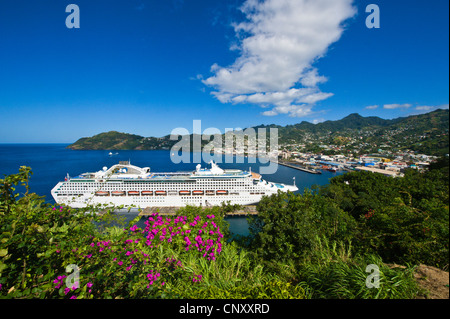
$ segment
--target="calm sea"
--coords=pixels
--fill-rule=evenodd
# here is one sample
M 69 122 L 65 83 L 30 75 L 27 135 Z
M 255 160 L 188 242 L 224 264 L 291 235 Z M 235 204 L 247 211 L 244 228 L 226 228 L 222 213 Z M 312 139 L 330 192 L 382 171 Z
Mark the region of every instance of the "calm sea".
M 150 167 L 153 172 L 193 171 L 198 163 L 173 163 L 170 157 L 170 151 L 166 150 L 144 151 L 112 151 L 115 155 L 110 156 L 108 151 L 102 150 L 76 151 L 65 148 L 69 144 L 0 144 L 0 176 L 18 173 L 20 165 L 31 167 L 33 173 L 29 183 L 30 191 L 45 197 L 47 202 L 54 203 L 51 193 L 51 189 L 68 174 L 73 177 L 85 172 L 94 172 L 100 170 L 105 166 L 109 167 L 123 160 L 130 160 L 131 164 L 142 167 Z M 273 174 L 262 176 L 266 180 L 288 184 L 292 184 L 295 176 L 295 181 L 300 193 L 306 188 L 311 188 L 314 184 L 321 185 L 327 184 L 330 178 L 343 172 L 334 173 L 326 171 L 319 175 L 307 173 L 279 165 L 277 171 Z M 236 158 L 217 155 L 215 158 L 221 168 L 236 168 L 246 170 L 250 168 L 254 172 L 259 172 L 259 167 L 269 165 L 261 162 L 250 163 L 248 158 Z M 230 225 L 230 231 L 243 235 L 249 234 L 246 218 L 242 217 L 226 218 Z M 129 219 L 134 218 L 136 214 L 130 213 Z M 206 167 L 206 163 L 202 162 L 202 167 Z M 245 163 L 236 163 L 241 160 Z

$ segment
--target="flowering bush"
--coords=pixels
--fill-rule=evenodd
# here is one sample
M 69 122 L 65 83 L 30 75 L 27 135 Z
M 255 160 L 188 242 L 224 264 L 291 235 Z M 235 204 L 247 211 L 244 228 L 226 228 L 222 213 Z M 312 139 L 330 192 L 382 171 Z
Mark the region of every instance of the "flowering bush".
M 223 235 L 215 221 L 215 215 L 197 216 L 190 221 L 187 216 L 163 217 L 157 214 L 152 214 L 145 222 L 145 229 L 138 228 L 135 224 L 125 229 L 114 239 L 93 238 L 87 246 L 71 249 L 66 257 L 83 270 L 80 287 L 76 289 L 69 289 L 60 284 L 64 276 L 59 273 L 54 282 L 58 284 L 54 288 L 60 296 L 92 298 L 104 298 L 112 295 L 126 297 L 161 296 L 165 293 L 166 281 L 182 279 L 197 282 L 201 281 L 202 275 L 192 273 L 184 267 L 180 260 L 173 257 L 188 254 L 192 257 L 204 259 L 210 262 L 215 260 L 222 250 L 222 241 Z M 171 257 L 165 257 L 170 251 Z
M 245 250 L 239 249 L 236 244 L 226 242 L 228 232 L 226 223 L 223 219 L 223 207 L 206 208 L 187 207 L 179 211 L 180 216 L 166 217 L 155 214 L 147 218 L 143 228 L 138 227 L 138 219 L 132 221 L 125 227 L 112 213 L 96 214 L 98 207 L 75 210 L 62 205 L 50 205 L 45 203 L 43 198 L 28 192 L 28 178 L 31 173 L 29 168 L 22 167 L 19 173 L 0 179 L 0 298 L 65 298 L 69 299 L 92 298 L 213 298 L 219 293 L 231 297 L 242 297 L 256 287 L 261 293 L 257 296 L 265 296 L 264 292 L 271 287 L 273 275 L 264 271 L 262 266 L 254 263 Z M 13 187 L 20 184 L 25 187 L 26 192 L 20 198 Z M 283 294 L 268 294 L 268 296 L 285 298 Z M 298 296 L 294 288 L 288 296 Z

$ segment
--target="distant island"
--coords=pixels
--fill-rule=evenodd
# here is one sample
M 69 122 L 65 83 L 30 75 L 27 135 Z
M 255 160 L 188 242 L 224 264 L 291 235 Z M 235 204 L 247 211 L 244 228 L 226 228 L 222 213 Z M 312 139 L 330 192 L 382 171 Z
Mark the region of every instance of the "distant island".
M 449 153 L 449 109 L 439 109 L 428 113 L 389 120 L 376 117 L 364 117 L 356 113 L 351 114 L 342 119 L 333 121 L 327 121 L 315 124 L 306 121 L 293 125 L 282 126 L 273 124 L 253 127 L 255 130 L 259 128 L 278 128 L 279 145 L 292 149 L 301 149 L 305 151 L 317 152 L 334 150 L 338 152 L 367 153 L 380 150 L 399 151 L 406 149 L 430 155 L 441 156 Z M 90 137 L 83 137 L 67 147 L 73 150 L 160 150 L 169 149 L 179 140 L 170 140 L 170 135 L 159 137 L 145 137 L 138 135 L 114 131 L 110 131 Z M 210 142 L 202 141 L 202 146 Z M 191 141 L 194 135 L 190 134 Z

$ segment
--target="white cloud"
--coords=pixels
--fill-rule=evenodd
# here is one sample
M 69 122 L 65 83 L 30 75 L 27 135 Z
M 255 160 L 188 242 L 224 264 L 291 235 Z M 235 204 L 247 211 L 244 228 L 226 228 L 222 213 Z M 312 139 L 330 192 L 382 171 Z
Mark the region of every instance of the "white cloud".
M 375 109 L 379 107 L 379 105 L 372 105 L 370 106 L 366 106 L 365 109 L 367 109 L 371 110 Z
M 436 108 L 434 107 L 436 106 L 418 106 L 414 109 L 422 111 L 428 111 Z
M 317 119 L 315 119 L 311 122 L 314 124 L 316 124 L 321 123 L 325 121 L 325 119 L 321 118 Z
M 386 109 L 391 109 L 406 108 L 410 108 L 412 105 L 408 103 L 404 103 L 406 104 L 387 104 L 383 105 L 383 108 Z
M 449 104 L 442 104 L 444 105 L 432 106 L 416 106 L 415 109 L 419 111 L 429 111 L 439 109 L 447 109 L 449 108 Z
M 308 87 L 314 87 L 319 83 L 323 83 L 327 81 L 328 80 L 326 77 L 318 75 L 317 69 L 313 69 L 303 74 L 305 75 L 300 78 L 300 82 L 303 86 Z
M 274 116 L 279 114 L 277 112 L 273 110 L 268 110 L 270 111 L 266 111 L 262 113 L 264 116 Z
M 313 65 L 315 61 L 325 55 L 329 46 L 341 37 L 343 30 L 343 22 L 356 14 L 356 9 L 352 5 L 353 0 L 248 0 L 240 8 L 248 20 L 234 25 L 235 31 L 240 40 L 239 45 L 233 45 L 232 49 L 240 51 L 240 55 L 233 64 L 227 67 L 220 67 L 217 63 L 211 66 L 212 76 L 201 81 L 214 89 L 213 95 L 222 103 L 253 103 L 265 107 L 273 107 L 272 111 L 264 111 L 263 115 L 272 116 L 278 114 L 288 114 L 292 116 L 304 116 L 312 113 L 313 105 L 334 95 L 319 91 L 318 84 L 328 81 L 326 77 L 321 75 Z

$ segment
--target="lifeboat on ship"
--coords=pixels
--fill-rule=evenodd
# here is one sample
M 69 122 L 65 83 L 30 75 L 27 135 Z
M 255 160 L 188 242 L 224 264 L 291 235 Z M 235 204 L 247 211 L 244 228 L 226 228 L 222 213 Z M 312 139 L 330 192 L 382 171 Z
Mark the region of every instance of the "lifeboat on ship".
M 160 191 L 155 191 L 155 196 L 163 196 L 167 195 L 167 192 L 166 191 L 158 190 Z
M 218 195 L 227 195 L 228 193 L 228 191 L 226 190 L 217 190 L 216 193 Z
M 109 192 L 107 191 L 98 191 L 94 194 L 97 196 L 109 196 Z
M 203 195 L 204 193 L 204 191 L 200 190 L 194 190 L 192 193 L 192 195 Z
M 124 196 L 125 194 L 125 192 L 123 191 L 113 191 L 111 192 L 112 196 Z
M 141 195 L 144 196 L 152 196 L 153 195 L 153 191 L 141 191 Z
M 212 195 L 216 195 L 215 194 L 214 190 L 206 190 L 206 195 L 210 195 L 208 196 Z
M 139 196 L 140 194 L 140 192 L 138 191 L 128 191 L 128 195 L 131 196 Z
M 192 193 L 190 191 L 186 190 L 180 190 L 179 193 L 179 195 L 189 195 Z

